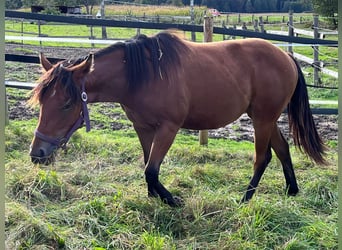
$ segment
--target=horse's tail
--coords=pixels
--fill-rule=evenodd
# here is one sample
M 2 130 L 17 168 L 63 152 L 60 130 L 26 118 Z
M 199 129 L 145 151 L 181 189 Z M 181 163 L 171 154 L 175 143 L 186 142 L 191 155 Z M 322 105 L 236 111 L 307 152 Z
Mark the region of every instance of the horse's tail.
M 326 164 L 327 162 L 324 158 L 326 147 L 323 142 L 318 133 L 314 122 L 311 110 L 310 111 L 309 101 L 305 79 L 302 71 L 298 62 L 290 55 L 296 65 L 298 73 L 298 80 L 295 91 L 289 103 L 287 108 L 288 112 L 289 124 L 290 131 L 292 132 L 294 143 L 300 150 L 304 149 L 304 152 L 318 164 Z

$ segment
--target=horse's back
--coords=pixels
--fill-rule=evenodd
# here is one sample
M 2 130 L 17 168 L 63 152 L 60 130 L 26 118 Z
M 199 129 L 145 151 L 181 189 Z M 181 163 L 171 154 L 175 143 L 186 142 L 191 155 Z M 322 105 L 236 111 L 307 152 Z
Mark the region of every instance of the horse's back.
M 289 101 L 295 88 L 297 80 L 297 73 L 295 65 L 289 56 L 284 52 L 270 43 L 261 39 L 245 39 L 233 41 L 219 42 L 205 44 L 190 44 L 192 50 L 192 54 L 184 64 L 185 69 L 184 82 L 189 100 L 189 111 L 184 123 L 183 127 L 200 129 L 221 127 L 237 119 L 241 114 L 246 112 L 260 116 L 264 113 L 268 113 L 271 119 L 276 119 Z

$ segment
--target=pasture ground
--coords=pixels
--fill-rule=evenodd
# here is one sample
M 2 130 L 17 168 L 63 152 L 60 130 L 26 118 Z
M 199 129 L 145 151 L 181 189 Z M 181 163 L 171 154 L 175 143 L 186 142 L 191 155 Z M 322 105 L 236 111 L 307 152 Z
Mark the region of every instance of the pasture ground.
M 247 204 L 238 204 L 252 173 L 253 143 L 246 141 L 237 141 L 222 139 L 210 139 L 208 148 L 199 146 L 196 137 L 181 131 L 162 165 L 161 180 L 173 193 L 183 199 L 185 205 L 180 208 L 170 208 L 156 199 L 147 198 L 143 172 L 140 145 L 132 129 L 113 130 L 109 128 L 95 129 L 87 134 L 82 130 L 75 134 L 69 144 L 67 153 L 60 152 L 56 162 L 52 167 L 33 166 L 28 156 L 28 148 L 37 119 L 22 120 L 12 120 L 6 131 L 6 242 L 8 249 L 203 249 L 337 249 L 337 150 L 335 141 L 330 141 L 329 166 L 321 167 L 314 165 L 295 149 L 291 148 L 295 169 L 300 187 L 300 193 L 295 197 L 287 197 L 284 193 L 284 179 L 279 162 L 273 158 L 257 190 L 255 197 Z
M 226 134 L 210 137 L 208 147 L 199 147 L 196 135 L 182 129 L 161 167 L 161 180 L 171 192 L 184 200 L 184 207 L 170 208 L 156 199 L 148 198 L 144 179 L 141 148 L 130 123 L 125 117 L 117 104 L 92 104 L 90 113 L 93 130 L 87 134 L 82 128 L 71 139 L 67 152 L 59 152 L 56 163 L 52 167 L 32 166 L 28 154 L 29 146 L 37 120 L 37 110 L 30 110 L 25 105 L 28 91 L 8 90 L 11 120 L 5 131 L 6 153 L 5 157 L 6 179 L 6 245 L 8 249 L 232 249 L 337 249 L 337 135 L 336 116 L 329 116 L 324 122 L 318 121 L 322 134 L 330 148 L 328 155 L 329 166 L 316 166 L 291 145 L 291 150 L 300 190 L 296 197 L 287 197 L 284 193 L 284 179 L 279 161 L 274 157 L 269 165 L 253 199 L 248 204 L 238 204 L 252 175 L 253 145 L 251 141 L 251 126 L 245 123 L 233 123 Z M 33 81 L 39 76 L 38 65 L 6 63 L 6 80 Z M 250 135 L 245 138 L 242 134 Z

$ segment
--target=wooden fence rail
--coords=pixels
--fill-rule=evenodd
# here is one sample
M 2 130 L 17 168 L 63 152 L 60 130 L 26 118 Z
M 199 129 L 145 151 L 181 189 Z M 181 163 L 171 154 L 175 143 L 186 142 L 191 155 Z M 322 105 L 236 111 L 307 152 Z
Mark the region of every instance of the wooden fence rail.
M 129 21 L 123 21 L 100 19 L 96 19 L 78 18 L 70 16 L 61 16 L 41 14 L 13 11 L 5 10 L 5 17 L 16 18 L 23 18 L 31 20 L 42 20 L 50 22 L 71 23 L 76 24 L 80 24 L 92 26 L 122 27 L 130 28 L 153 29 L 161 30 L 168 29 L 177 29 L 185 31 L 196 32 L 203 32 L 203 25 L 171 24 L 173 23 L 153 23 Z M 337 41 L 331 40 L 316 39 L 303 37 L 292 37 L 281 35 L 263 33 L 245 30 L 239 30 L 222 27 L 218 27 L 214 26 L 213 29 L 213 33 L 217 34 L 237 36 L 246 37 L 253 37 L 260 38 L 268 40 L 272 40 L 286 42 L 307 44 L 311 44 L 324 45 L 329 46 L 338 47 Z
M 328 35 L 338 35 L 338 31 L 334 31 L 320 30 L 319 27 L 319 21 L 318 23 L 319 16 L 315 14 L 312 15 L 313 21 L 312 26 L 312 30 L 306 30 L 295 28 L 293 18 L 294 14 L 291 12 L 289 12 L 288 17 L 288 21 L 287 25 L 288 29 L 287 31 L 283 30 L 280 31 L 276 30 L 265 30 L 264 26 L 264 22 L 262 16 L 259 16 L 259 19 L 254 19 L 254 32 L 264 32 L 268 34 L 287 36 L 294 37 L 298 37 L 298 35 L 302 35 L 311 37 L 315 39 L 324 39 Z M 338 72 L 324 68 L 323 62 L 319 60 L 319 47 L 316 43 L 312 43 L 311 45 L 313 49 L 313 59 L 309 58 L 297 53 L 293 53 L 292 43 L 289 43 L 288 48 L 288 52 L 294 54 L 295 58 L 301 61 L 311 64 L 314 69 L 313 80 L 315 85 L 320 85 L 320 81 L 319 72 L 326 74 L 335 78 L 338 78 Z M 246 30 L 247 28 L 244 23 L 243 26 L 238 28 L 241 30 Z

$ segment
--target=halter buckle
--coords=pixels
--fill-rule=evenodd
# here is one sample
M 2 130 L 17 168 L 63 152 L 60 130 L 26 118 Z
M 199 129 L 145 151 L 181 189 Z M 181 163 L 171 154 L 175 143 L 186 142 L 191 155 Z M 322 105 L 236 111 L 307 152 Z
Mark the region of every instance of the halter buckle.
M 86 102 L 88 99 L 87 93 L 83 91 L 81 94 L 81 98 L 83 102 Z

